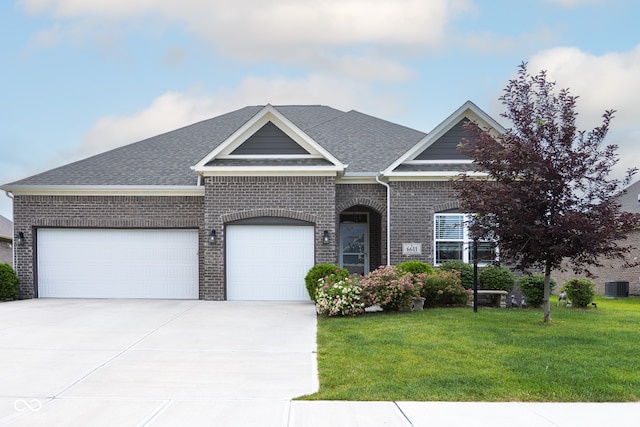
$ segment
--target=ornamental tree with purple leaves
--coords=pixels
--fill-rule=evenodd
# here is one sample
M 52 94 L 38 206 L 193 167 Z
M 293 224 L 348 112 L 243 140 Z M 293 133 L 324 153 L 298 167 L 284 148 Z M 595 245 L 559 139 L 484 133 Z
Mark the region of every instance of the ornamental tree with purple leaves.
M 600 257 L 623 258 L 630 248 L 618 244 L 629 232 L 639 225 L 640 215 L 622 212 L 616 199 L 638 170 L 629 168 L 623 180 L 610 178 L 612 167 L 618 162 L 617 145 L 603 145 L 615 110 L 606 110 L 602 116 L 602 124 L 587 132 L 576 128 L 576 96 L 571 95 L 568 89 L 555 90 L 555 82 L 548 81 L 545 71 L 531 76 L 523 62 L 516 78 L 509 81 L 500 99 L 506 110 L 502 115 L 513 125 L 503 135 L 470 122 L 465 127 L 469 138 L 458 148 L 473 159 L 474 170 L 463 173 L 451 182 L 465 212 L 477 214 L 469 225 L 473 236 L 480 239 L 495 238 L 498 244 L 501 261 L 508 262 L 523 271 L 535 268 L 544 271 L 544 322 L 550 322 L 550 279 L 552 270 L 561 269 L 566 259 L 575 271 L 589 274 L 588 265 L 599 265 Z

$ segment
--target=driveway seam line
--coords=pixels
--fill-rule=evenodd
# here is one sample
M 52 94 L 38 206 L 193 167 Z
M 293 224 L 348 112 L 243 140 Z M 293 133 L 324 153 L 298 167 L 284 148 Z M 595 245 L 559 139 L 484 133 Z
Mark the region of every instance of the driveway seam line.
M 135 346 L 156 332 L 161 328 L 172 322 L 202 303 L 202 300 L 198 300 L 198 303 L 182 311 L 161 324 L 154 329 L 143 336 L 124 349 L 119 352 L 115 355 L 79 378 L 74 381 L 70 384 L 59 391 L 51 398 L 54 400 L 87 378 L 112 362 L 117 359 L 130 350 Z

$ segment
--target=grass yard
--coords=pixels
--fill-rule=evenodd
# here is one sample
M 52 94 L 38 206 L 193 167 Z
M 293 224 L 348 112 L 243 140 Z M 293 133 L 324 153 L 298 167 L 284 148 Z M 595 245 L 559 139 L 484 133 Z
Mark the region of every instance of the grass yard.
M 400 313 L 377 313 L 345 318 L 318 318 L 318 355 L 320 392 L 302 398 L 312 400 L 480 401 L 640 401 L 640 298 L 614 299 L 596 298 L 598 308 L 576 309 L 552 306 L 552 323 L 544 325 L 542 309 L 512 309 L 480 308 L 476 314 L 471 308 L 442 308 Z

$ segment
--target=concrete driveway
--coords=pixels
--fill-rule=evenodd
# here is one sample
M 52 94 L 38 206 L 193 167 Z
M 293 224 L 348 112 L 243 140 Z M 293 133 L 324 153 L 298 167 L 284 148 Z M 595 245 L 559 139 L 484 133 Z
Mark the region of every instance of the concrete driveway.
M 265 425 L 282 425 L 290 409 L 290 399 L 317 391 L 316 334 L 316 316 L 312 303 L 179 301 L 167 300 L 81 300 L 35 299 L 0 304 L 0 425 L 23 426 L 74 426 Z

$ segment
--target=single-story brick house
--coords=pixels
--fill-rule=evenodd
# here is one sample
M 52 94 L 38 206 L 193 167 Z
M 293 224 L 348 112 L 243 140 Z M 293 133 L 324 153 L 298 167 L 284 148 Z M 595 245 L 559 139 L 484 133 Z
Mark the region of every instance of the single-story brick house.
M 12 221 L 5 217 L 0 214 L 0 263 L 8 264 L 13 266 L 13 225 Z
M 22 243 L 15 246 L 16 270 L 21 280 L 19 298 L 56 297 L 107 298 L 163 298 L 221 300 L 308 300 L 303 278 L 314 263 L 336 263 L 363 274 L 383 264 L 418 259 L 436 265 L 446 259 L 468 259 L 467 238 L 448 180 L 472 163 L 455 148 L 464 137 L 463 123 L 469 119 L 500 133 L 505 129 L 470 101 L 465 103 L 428 134 L 355 111 L 346 112 L 325 106 L 251 106 L 1 186 L 14 197 L 14 233 L 21 233 Z

